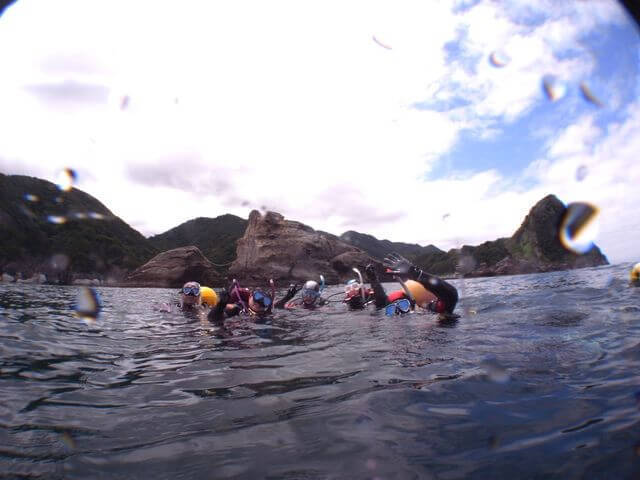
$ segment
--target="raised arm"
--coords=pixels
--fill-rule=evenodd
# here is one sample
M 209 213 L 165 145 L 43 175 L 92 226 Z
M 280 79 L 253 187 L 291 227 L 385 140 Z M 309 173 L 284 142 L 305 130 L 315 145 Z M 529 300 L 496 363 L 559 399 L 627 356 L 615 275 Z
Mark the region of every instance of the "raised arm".
M 458 301 L 458 294 L 457 290 L 453 285 L 438 277 L 425 272 L 414 265 L 407 259 L 396 253 L 390 253 L 384 260 L 384 264 L 388 272 L 407 277 L 420 283 L 429 291 L 436 295 L 443 304 L 434 306 L 436 312 L 441 313 L 452 313 Z
M 274 303 L 274 307 L 281 309 L 285 308 L 285 306 L 290 300 L 294 298 L 297 293 L 301 288 L 298 284 L 291 284 L 287 292 L 283 298 Z
M 380 309 L 391 303 L 386 294 L 379 280 L 377 272 L 374 265 L 370 264 L 365 267 L 365 275 L 368 281 L 369 281 L 374 292 L 374 301 L 376 308 Z

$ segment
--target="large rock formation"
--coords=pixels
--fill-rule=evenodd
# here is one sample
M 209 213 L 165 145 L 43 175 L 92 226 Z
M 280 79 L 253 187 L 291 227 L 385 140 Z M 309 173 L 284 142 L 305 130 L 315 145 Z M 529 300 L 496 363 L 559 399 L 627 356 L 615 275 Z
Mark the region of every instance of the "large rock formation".
M 443 275 L 458 276 L 488 276 L 552 271 L 603 265 L 608 264 L 608 260 L 595 245 L 582 256 L 567 250 L 562 244 L 559 237 L 562 221 L 567 209 L 561 201 L 553 195 L 548 195 L 537 203 L 530 211 L 519 228 L 512 237 L 489 241 L 477 246 L 464 246 L 460 249 L 453 249 L 446 253 L 439 253 L 420 256 L 416 261 L 422 267 L 431 272 Z
M 128 275 L 123 283 L 127 286 L 150 287 L 165 287 L 169 288 L 180 287 L 188 281 L 198 281 L 201 285 L 212 286 L 223 286 L 225 282 L 224 278 L 216 271 L 214 267 L 196 246 L 189 246 L 174 249 L 158 254 L 149 261 Z
M 247 228 L 243 237 L 238 241 L 237 256 L 229 271 L 230 276 L 239 280 L 257 284 L 266 282 L 270 278 L 282 282 L 296 281 L 300 282 L 310 279 L 317 279 L 322 273 L 328 283 L 337 283 L 353 277 L 352 267 L 362 268 L 372 260 L 366 253 L 340 240 L 337 236 L 317 231 L 299 222 L 286 220 L 278 213 L 268 212 L 264 215 L 254 209 L 249 216 Z
M 236 257 L 237 242 L 244 234 L 247 224 L 247 220 L 229 214 L 211 218 L 200 217 L 190 220 L 161 234 L 150 237 L 149 242 L 160 251 L 187 246 L 197 246 L 222 274 L 226 274 L 229 267 Z

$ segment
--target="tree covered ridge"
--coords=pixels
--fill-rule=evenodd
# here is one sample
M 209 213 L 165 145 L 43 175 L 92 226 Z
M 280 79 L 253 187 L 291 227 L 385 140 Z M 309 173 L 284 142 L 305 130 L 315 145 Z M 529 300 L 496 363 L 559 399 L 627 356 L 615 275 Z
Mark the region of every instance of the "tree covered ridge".
M 25 176 L 0 174 L 0 270 L 12 273 L 20 270 L 24 273 L 43 272 L 66 283 L 73 273 L 79 273 L 117 276 L 144 263 L 159 251 L 141 234 L 128 225 L 92 196 L 75 188 L 65 192 L 52 183 L 41 179 Z M 54 255 L 59 259 L 66 258 L 65 262 L 51 262 Z
M 222 274 L 226 274 L 230 265 L 236 258 L 236 249 L 238 240 L 243 237 L 247 227 L 248 221 L 239 217 L 230 214 L 226 214 L 213 218 L 200 217 L 188 221 L 161 234 L 150 237 L 149 242 L 156 248 L 161 251 L 192 245 L 197 246 L 206 257 L 213 263 Z

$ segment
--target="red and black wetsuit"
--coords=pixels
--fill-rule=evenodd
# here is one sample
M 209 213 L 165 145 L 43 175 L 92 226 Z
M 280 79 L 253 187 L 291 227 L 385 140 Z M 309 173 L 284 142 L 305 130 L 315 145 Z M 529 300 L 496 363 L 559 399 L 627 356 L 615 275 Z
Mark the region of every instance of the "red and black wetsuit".
M 416 269 L 415 273 L 409 276 L 409 278 L 418 282 L 428 291 L 434 294 L 438 299 L 430 303 L 427 308 L 432 311 L 438 313 L 452 313 L 458 301 L 458 294 L 457 290 L 454 286 L 438 277 Z M 408 298 L 406 294 L 403 290 L 394 291 L 387 295 L 379 281 L 373 281 L 372 286 L 375 293 L 375 302 L 376 308 L 383 308 L 387 305 L 401 298 Z

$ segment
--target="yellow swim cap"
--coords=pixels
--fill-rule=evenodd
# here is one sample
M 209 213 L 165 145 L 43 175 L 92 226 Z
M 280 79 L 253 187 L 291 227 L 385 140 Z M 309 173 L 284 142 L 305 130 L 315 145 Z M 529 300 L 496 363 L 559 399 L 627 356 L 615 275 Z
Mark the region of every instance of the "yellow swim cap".
M 203 304 L 207 304 L 208 306 L 213 307 L 218 303 L 218 297 L 216 293 L 212 288 L 203 286 L 200 289 L 201 300 Z
M 427 290 L 423 285 L 416 281 L 412 280 L 407 280 L 404 284 L 411 293 L 417 305 L 424 308 L 432 301 L 438 299 L 435 295 Z
M 640 263 L 636 263 L 633 267 L 630 273 L 630 281 L 635 283 L 640 281 Z

